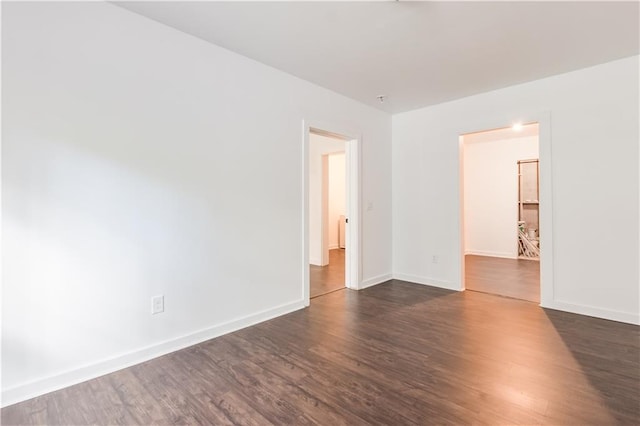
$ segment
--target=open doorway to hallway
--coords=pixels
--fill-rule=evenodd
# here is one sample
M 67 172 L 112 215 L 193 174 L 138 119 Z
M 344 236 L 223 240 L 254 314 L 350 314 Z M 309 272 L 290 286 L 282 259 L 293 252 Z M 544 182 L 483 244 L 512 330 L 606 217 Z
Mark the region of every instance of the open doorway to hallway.
M 466 134 L 461 137 L 462 144 L 461 163 L 463 239 L 465 289 L 484 292 L 540 303 L 540 234 L 545 230 L 540 228 L 539 123 L 531 124 Z
M 345 264 L 346 260 L 347 198 L 347 180 L 346 141 L 340 137 L 311 128 L 309 136 L 309 253 L 310 299 L 315 297 L 344 288 L 346 284 Z

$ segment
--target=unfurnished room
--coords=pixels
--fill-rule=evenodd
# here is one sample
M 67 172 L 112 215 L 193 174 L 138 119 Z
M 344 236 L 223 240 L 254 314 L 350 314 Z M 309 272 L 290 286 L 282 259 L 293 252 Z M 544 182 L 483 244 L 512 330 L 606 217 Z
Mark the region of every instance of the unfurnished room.
M 1 1 L 1 287 L 0 416 L 2 425 L 516 425 L 640 425 L 640 2 L 392 1 L 351 2 L 137 1 Z

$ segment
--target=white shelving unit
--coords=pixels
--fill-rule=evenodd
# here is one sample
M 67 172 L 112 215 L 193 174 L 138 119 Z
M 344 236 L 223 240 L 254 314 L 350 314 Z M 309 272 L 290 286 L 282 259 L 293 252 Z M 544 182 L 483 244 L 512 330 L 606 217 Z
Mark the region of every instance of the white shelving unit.
M 518 210 L 519 214 L 518 221 L 518 254 L 519 258 L 538 260 L 540 251 L 539 242 L 539 159 L 518 160 Z

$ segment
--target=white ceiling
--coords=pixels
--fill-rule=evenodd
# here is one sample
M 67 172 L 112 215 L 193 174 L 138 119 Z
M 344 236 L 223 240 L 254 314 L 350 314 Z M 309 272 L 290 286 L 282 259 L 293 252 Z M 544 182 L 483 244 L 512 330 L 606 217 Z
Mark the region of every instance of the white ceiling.
M 120 6 L 357 100 L 392 113 L 410 110 L 638 54 L 639 50 L 639 2 L 633 2 L 339 2 L 118 2 Z M 376 95 L 388 95 L 387 100 L 381 104 Z

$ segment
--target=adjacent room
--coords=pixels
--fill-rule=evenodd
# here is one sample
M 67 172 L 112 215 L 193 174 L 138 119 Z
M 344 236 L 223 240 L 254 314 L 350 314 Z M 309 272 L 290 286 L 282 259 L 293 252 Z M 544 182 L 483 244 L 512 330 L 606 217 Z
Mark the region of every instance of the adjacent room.
M 465 424 L 640 425 L 640 3 L 634 2 L 416 2 L 403 0 L 366 2 L 102 1 L 2 2 L 1 275 L 0 417 L 2 425 L 301 424 L 340 425 L 460 425 Z
M 538 123 L 523 125 L 518 123 L 511 127 L 467 134 L 461 137 L 462 150 L 463 213 L 465 289 L 512 297 L 538 303 L 540 302 L 540 194 Z
M 317 130 L 313 128 L 309 136 L 309 251 L 310 273 L 310 297 L 314 298 L 344 288 L 346 284 L 345 266 L 346 262 L 346 239 L 347 220 L 346 216 L 347 196 L 347 184 L 346 139 Z

